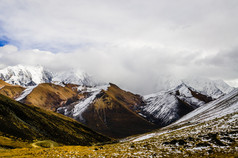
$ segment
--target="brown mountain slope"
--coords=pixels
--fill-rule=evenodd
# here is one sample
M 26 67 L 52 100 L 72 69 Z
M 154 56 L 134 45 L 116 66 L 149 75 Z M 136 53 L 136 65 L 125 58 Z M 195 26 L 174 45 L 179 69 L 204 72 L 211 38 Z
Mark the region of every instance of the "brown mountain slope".
M 14 99 L 20 96 L 20 95 L 25 89 L 26 88 L 17 85 L 13 85 L 9 84 L 2 80 L 0 80 L 0 94 L 7 96 L 13 99 Z
M 79 96 L 76 90 L 74 90 L 73 86 L 66 86 L 64 87 L 57 85 L 49 83 L 41 83 L 43 84 L 39 84 L 36 88 L 33 89 L 31 93 L 24 98 L 21 102 L 25 103 L 26 104 L 34 105 L 55 111 L 57 108 L 68 104 L 77 100 Z
M 99 134 L 86 127 L 73 119 L 67 117 L 60 114 L 55 113 L 48 110 L 44 110 L 38 107 L 33 106 L 20 103 L 2 95 L 0 95 L 0 147 L 7 148 L 24 147 L 36 140 L 51 140 L 57 142 L 61 144 L 82 145 L 88 145 L 105 141 L 109 141 L 110 139 Z
M 12 85 L 0 79 L 0 88 L 4 86 L 9 85 L 7 86 Z
M 68 113 L 68 116 L 72 117 L 82 122 L 89 127 L 96 131 L 108 136 L 115 138 L 121 138 L 136 134 L 148 132 L 152 130 L 157 128 L 157 126 L 151 123 L 145 119 L 135 112 L 137 108 L 143 104 L 142 98 L 138 95 L 135 95 L 129 92 L 122 90 L 114 84 L 110 84 L 110 87 L 106 90 L 101 90 L 96 96 L 92 103 L 90 103 L 84 111 L 80 115 L 76 116 L 73 115 L 73 110 L 71 105 L 68 110 L 71 109 L 71 113 Z

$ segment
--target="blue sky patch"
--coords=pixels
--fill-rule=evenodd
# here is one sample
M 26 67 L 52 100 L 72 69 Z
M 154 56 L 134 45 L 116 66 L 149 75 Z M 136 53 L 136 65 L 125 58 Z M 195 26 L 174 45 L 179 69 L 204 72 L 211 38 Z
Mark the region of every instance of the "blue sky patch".
M 8 44 L 9 43 L 8 40 L 7 40 L 4 38 L 0 38 L 0 47 L 4 47 L 3 46 Z

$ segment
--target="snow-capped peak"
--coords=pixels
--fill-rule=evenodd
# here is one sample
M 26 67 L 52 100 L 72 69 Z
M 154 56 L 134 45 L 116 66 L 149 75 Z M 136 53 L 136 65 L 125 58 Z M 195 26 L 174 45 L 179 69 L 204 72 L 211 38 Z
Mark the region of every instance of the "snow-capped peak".
M 29 66 L 17 65 L 15 66 L 10 66 L 0 70 L 0 78 L 5 81 L 11 84 L 19 85 L 24 86 L 30 86 L 38 84 L 43 83 L 51 82 L 52 77 L 53 77 L 51 72 L 47 71 L 44 67 L 40 66 Z
M 98 81 L 88 74 L 86 72 L 75 69 L 69 69 L 71 70 L 57 73 L 56 72 L 52 80 L 52 82 L 57 83 L 63 83 L 68 84 L 68 83 L 80 85 L 89 86 L 96 86 L 105 84 Z
M 61 85 L 70 83 L 73 84 L 83 85 L 90 86 L 94 86 L 98 85 L 105 84 L 95 80 L 93 77 L 82 71 L 80 71 L 76 69 L 72 69 L 65 71 L 56 73 L 48 70 L 42 66 L 33 66 L 18 65 L 14 66 L 10 66 L 0 70 L 0 78 L 8 83 L 17 85 L 26 86 L 33 86 L 42 83 L 52 83 L 59 84 Z
M 179 79 L 174 76 L 167 76 L 165 77 L 161 77 L 159 80 L 158 85 L 157 87 L 158 91 L 166 91 L 171 90 L 177 87 L 182 84 L 184 84 L 188 86 L 189 87 L 191 87 L 197 91 L 198 91 L 203 94 L 207 95 L 215 99 L 218 98 L 223 95 L 226 94 L 230 93 L 231 91 L 235 89 L 227 84 L 222 80 L 212 80 L 207 78 L 194 76 L 195 77 L 190 77 L 182 79 Z
M 191 90 L 189 90 L 189 87 L 185 84 L 184 83 L 180 84 L 180 85 L 176 87 L 174 91 L 178 91 L 180 95 L 182 95 L 186 97 L 192 97 Z

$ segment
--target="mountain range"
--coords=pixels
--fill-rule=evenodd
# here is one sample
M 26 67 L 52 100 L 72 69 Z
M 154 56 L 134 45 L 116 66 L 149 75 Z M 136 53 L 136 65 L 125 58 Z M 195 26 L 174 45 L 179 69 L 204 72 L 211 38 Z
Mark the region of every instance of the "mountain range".
M 144 96 L 125 91 L 114 84 L 100 84 L 96 82 L 85 73 L 69 71 L 70 72 L 53 73 L 40 66 L 29 66 L 17 65 L 0 70 L 0 78 L 6 82 L 1 81 L 2 85 L 0 91 L 0 93 L 25 104 L 36 106 L 56 112 L 72 118 L 84 124 L 94 130 L 110 137 L 117 138 L 122 138 L 128 136 L 147 132 L 157 128 L 163 127 L 169 125 L 188 113 L 199 107 L 228 93 L 234 89 L 222 81 L 214 81 L 206 79 L 183 80 L 179 81 L 174 79 L 172 83 L 171 79 L 167 90 Z M 175 87 L 171 88 L 172 84 L 179 83 Z M 194 87 L 198 88 L 199 90 L 195 89 Z
M 9 66 L 1 70 L 0 71 L 0 79 L 8 83 L 25 87 L 26 86 L 31 86 L 36 85 L 42 83 L 52 83 L 57 84 L 68 83 L 80 85 L 91 86 L 102 85 L 106 83 L 100 82 L 91 76 L 84 72 L 75 69 L 71 69 L 67 71 L 57 72 L 52 72 L 42 66 L 35 66 L 17 65 L 15 66 Z M 212 80 L 205 78 L 196 76 L 183 79 L 179 79 L 175 76 L 167 76 L 162 78 L 158 78 L 158 91 L 167 91 L 174 88 L 183 83 L 190 87 L 192 87 L 198 91 L 213 98 L 217 98 L 232 91 L 234 88 L 230 86 L 222 80 Z
M 0 78 L 8 83 L 16 85 L 25 86 L 23 87 L 32 86 L 42 83 L 54 83 L 56 84 L 69 83 L 81 85 L 85 85 L 90 86 L 99 84 L 94 81 L 91 76 L 90 76 L 86 73 L 72 69 L 68 71 L 56 73 L 57 72 L 52 72 L 42 66 L 33 66 L 18 65 L 14 66 L 10 66 L 0 70 Z
M 70 155 L 74 154 L 82 156 L 82 153 L 90 154 L 93 157 L 100 157 L 104 156 L 109 157 L 135 157 L 138 153 L 142 156 L 147 157 L 165 156 L 174 157 L 184 155 L 196 154 L 205 156 L 213 153 L 213 156 L 221 156 L 223 153 L 235 155 L 235 146 L 237 146 L 237 125 L 238 93 L 237 89 L 229 86 L 223 81 L 217 81 L 201 78 L 194 78 L 180 80 L 176 79 L 166 79 L 167 84 L 162 86 L 166 87 L 163 91 L 143 96 L 126 91 L 111 83 L 99 83 L 85 73 L 73 71 L 56 73 L 48 70 L 40 66 L 35 67 L 31 66 L 16 65 L 18 66 L 8 67 L 0 71 L 0 149 L 30 147 L 52 147 L 66 145 L 90 145 L 97 144 L 102 146 L 88 147 L 81 149 L 81 146 L 70 148 L 71 147 L 58 148 L 50 152 L 41 151 L 45 157 L 63 156 L 59 151 L 64 150 Z M 0 150 L 0 155 L 9 154 L 6 150 Z M 10 153 L 10 157 L 14 156 L 19 157 L 18 149 L 16 154 Z M 102 144 L 114 142 L 111 146 Z M 24 150 L 25 154 L 20 155 L 31 154 Z M 82 152 L 73 151 L 77 149 Z
M 48 157 L 93 157 L 237 157 L 238 155 L 237 149 L 238 141 L 237 135 L 238 133 L 237 126 L 238 128 L 238 91 L 235 90 L 230 93 L 208 103 L 185 115 L 177 121 L 165 127 L 140 135 L 133 136 L 122 139 L 117 143 L 84 147 L 80 146 L 65 146 L 54 148 L 35 148 L 31 149 L 27 148 L 10 150 L 0 150 L 0 152 L 3 157 L 31 157 L 35 156 Z

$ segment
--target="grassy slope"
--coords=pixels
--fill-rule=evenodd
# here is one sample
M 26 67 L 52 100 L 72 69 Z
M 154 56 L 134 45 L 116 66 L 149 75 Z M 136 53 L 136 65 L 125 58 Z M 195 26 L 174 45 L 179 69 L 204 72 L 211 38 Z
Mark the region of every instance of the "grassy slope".
M 78 95 L 76 91 L 73 90 L 73 87 L 68 86 L 64 87 L 61 86 L 48 83 L 42 83 L 44 84 L 40 84 L 35 88 L 33 90 L 22 102 L 27 103 L 25 104 L 35 105 L 39 107 L 42 107 L 46 109 L 50 109 L 50 110 L 54 111 L 59 107 L 64 105 L 68 102 L 75 101 L 78 99 Z
M 87 109 L 82 115 L 85 120 L 86 125 L 94 130 L 114 138 L 121 138 L 136 134 L 148 132 L 159 127 L 149 122 L 136 113 L 132 109 L 142 104 L 142 99 L 138 96 L 128 92 L 122 90 L 115 85 L 111 84 L 107 91 L 103 91 L 98 94 L 94 103 L 90 105 Z
M 0 80 L 0 94 L 7 96 L 13 99 L 19 97 L 21 93 L 25 90 L 25 88 L 20 86 L 14 85 L 9 84 L 2 80 Z
M 6 81 L 4 81 L 0 79 L 0 87 L 6 86 L 6 85 L 10 86 L 10 84 L 5 82 Z
M 65 116 L 49 111 L 44 110 L 40 108 L 34 106 L 22 104 L 0 94 L 0 143 L 9 138 L 8 143 L 4 143 L 0 144 L 1 146 L 11 147 L 11 141 L 16 140 L 24 147 L 24 142 L 28 142 L 30 143 L 36 140 L 52 140 L 61 144 L 72 145 L 88 145 L 100 142 L 108 141 L 109 139 L 95 132 L 74 120 Z

